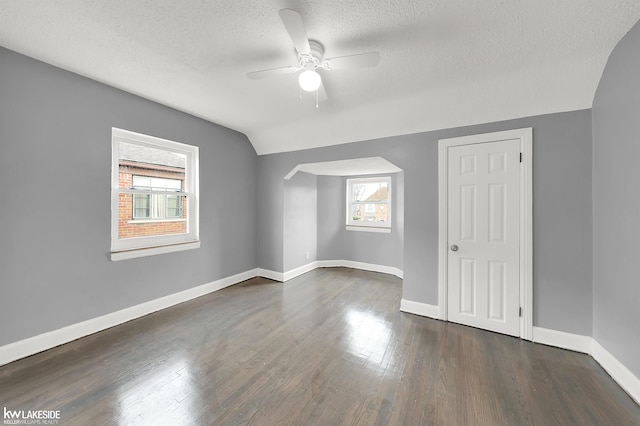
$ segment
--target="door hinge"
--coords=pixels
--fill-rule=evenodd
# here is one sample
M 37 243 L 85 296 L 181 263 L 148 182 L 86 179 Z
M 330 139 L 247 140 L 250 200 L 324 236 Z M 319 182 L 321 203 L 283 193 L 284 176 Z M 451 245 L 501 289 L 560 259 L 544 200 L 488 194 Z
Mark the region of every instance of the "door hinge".
M 519 317 L 522 317 L 522 307 L 519 307 Z
M 519 158 L 520 162 L 523 162 L 523 153 L 520 153 L 520 157 Z

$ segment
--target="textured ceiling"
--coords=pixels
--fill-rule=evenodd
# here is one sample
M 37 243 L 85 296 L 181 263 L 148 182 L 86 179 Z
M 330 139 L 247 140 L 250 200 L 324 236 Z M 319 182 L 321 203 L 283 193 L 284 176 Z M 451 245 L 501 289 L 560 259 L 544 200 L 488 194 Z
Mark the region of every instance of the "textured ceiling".
M 271 1 L 259 0 L 216 1 L 134 0 L 0 0 L 0 45 L 35 58 L 245 133 L 259 154 L 295 150 L 546 113 L 589 108 L 608 56 L 617 42 L 640 17 L 639 0 L 348 0 Z M 323 80 L 329 99 L 316 109 L 314 95 L 306 94 L 300 102 L 295 74 L 254 81 L 246 78 L 246 72 L 297 64 L 294 49 L 277 12 L 285 6 L 301 12 L 309 38 L 323 43 L 326 58 L 375 51 L 380 52 L 381 62 L 378 68 L 324 72 Z

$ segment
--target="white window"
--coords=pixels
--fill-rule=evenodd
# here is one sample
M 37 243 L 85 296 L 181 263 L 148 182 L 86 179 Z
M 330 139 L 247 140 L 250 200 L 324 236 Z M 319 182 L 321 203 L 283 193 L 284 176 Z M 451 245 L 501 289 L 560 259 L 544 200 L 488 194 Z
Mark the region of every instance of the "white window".
M 198 147 L 114 128 L 112 132 L 112 202 L 111 259 L 117 260 L 190 249 L 199 247 L 198 232 Z
M 346 224 L 348 230 L 362 230 L 378 232 L 390 232 L 391 226 L 391 177 L 376 177 L 370 178 L 347 179 L 347 211 Z

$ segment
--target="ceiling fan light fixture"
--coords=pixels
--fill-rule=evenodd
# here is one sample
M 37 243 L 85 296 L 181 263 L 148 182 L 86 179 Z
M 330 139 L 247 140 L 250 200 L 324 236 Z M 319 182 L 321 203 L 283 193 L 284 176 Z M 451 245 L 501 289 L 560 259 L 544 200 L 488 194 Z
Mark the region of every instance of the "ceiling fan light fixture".
M 299 84 L 301 89 L 308 92 L 312 92 L 318 90 L 321 84 L 321 75 L 314 70 L 306 70 L 299 75 Z

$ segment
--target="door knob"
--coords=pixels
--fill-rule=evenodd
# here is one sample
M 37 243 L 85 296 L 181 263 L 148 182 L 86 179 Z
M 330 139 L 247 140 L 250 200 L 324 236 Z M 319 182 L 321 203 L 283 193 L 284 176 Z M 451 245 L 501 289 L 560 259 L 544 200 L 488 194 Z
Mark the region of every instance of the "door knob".
M 454 244 L 455 245 L 451 245 L 450 249 L 452 249 L 450 250 L 454 252 L 458 251 L 459 247 L 458 246 Z

